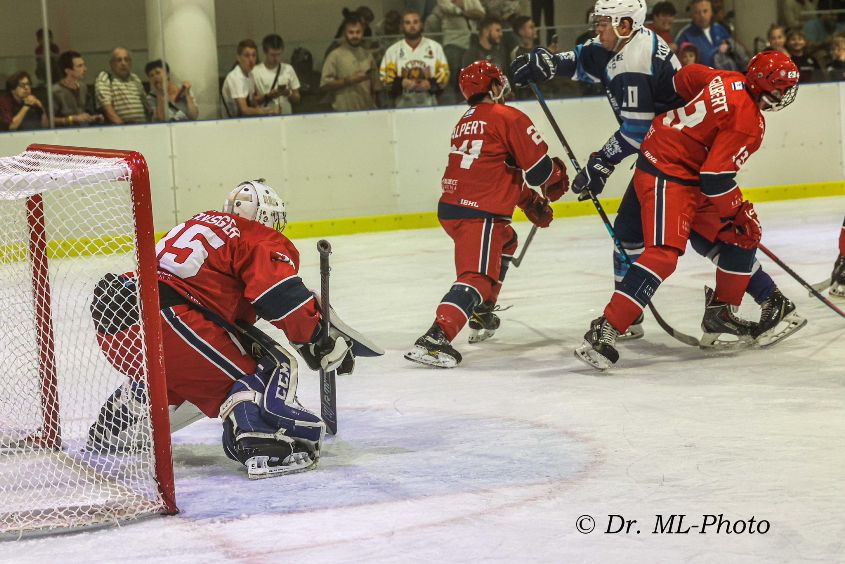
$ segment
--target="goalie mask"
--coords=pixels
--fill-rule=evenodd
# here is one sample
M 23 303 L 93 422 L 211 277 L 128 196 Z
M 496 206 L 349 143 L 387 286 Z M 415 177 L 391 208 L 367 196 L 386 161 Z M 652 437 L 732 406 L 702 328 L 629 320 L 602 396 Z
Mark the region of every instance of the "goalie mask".
M 765 105 L 761 108 L 765 111 L 779 111 L 793 102 L 797 95 L 800 73 L 798 68 L 789 56 L 777 51 L 763 51 L 752 58 L 749 62 L 746 78 L 749 91 L 755 99 L 763 101 Z
M 264 183 L 264 178 L 243 182 L 231 191 L 224 203 L 223 212 L 235 215 L 258 222 L 279 232 L 283 231 L 287 223 L 286 217 L 285 204 L 272 188 Z

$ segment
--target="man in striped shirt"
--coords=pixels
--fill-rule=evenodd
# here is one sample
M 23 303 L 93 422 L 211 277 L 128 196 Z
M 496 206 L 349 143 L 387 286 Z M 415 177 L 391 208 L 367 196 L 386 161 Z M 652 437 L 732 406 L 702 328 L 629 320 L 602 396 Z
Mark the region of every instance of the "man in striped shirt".
M 151 113 L 150 109 L 147 105 L 146 96 L 141 80 L 136 74 L 132 73 L 132 60 L 131 55 L 127 49 L 119 47 L 113 50 L 110 59 L 110 70 L 101 72 L 95 82 L 95 92 L 97 104 L 102 111 L 108 123 L 119 125 L 127 123 L 140 123 L 147 122 Z

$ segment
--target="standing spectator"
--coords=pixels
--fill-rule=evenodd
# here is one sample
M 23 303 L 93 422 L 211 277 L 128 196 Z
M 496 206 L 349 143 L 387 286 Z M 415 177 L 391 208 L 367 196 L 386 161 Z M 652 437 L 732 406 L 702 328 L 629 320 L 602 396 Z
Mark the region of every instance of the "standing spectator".
M 463 99 L 459 89 L 457 78 L 458 74 L 462 67 L 463 55 L 470 46 L 472 34 L 476 28 L 476 24 L 485 16 L 485 10 L 480 0 L 437 0 L 437 6 L 433 15 L 439 17 L 443 34 L 443 47 L 450 70 L 450 77 L 448 86 L 443 98 L 444 103 L 457 103 Z
M 793 29 L 801 29 L 807 19 L 803 12 L 816 10 L 816 0 L 782 0 L 780 23 L 786 28 Z
M 66 51 L 59 56 L 58 61 L 63 77 L 53 87 L 53 106 L 56 126 L 60 127 L 81 126 L 86 126 L 92 123 L 102 123 L 103 115 L 94 113 L 93 104 L 93 99 L 89 97 L 88 88 L 84 81 L 87 71 L 87 67 L 83 58 L 77 51 Z
M 784 54 L 789 55 L 789 54 L 786 48 L 786 29 L 784 26 L 777 24 L 773 24 L 770 28 L 767 35 L 768 43 L 768 50 L 778 51 Z
M 674 5 L 671 1 L 662 1 L 655 4 L 652 10 L 652 22 L 645 27 L 653 31 L 667 43 L 673 51 L 677 53 L 678 47 L 674 40 L 671 32 L 676 15 L 676 9 Z
M 517 45 L 517 39 L 512 30 L 513 19 L 521 14 L 521 0 L 482 0 L 487 16 L 495 17 L 499 20 L 503 27 L 503 33 L 500 42 L 506 55 Z M 503 68 L 502 71 L 506 72 L 508 68 Z
M 435 41 L 423 36 L 421 14 L 415 11 L 409 10 L 404 13 L 402 19 L 402 29 L 404 38 L 390 46 L 381 62 L 379 71 L 381 80 L 395 102 L 396 108 L 437 105 L 437 97 L 443 90 L 449 80 L 449 67 L 442 46 Z
M 685 66 L 699 63 L 699 53 L 697 48 L 692 43 L 686 43 L 681 45 L 679 53 L 679 59 L 682 65 Z
M 14 131 L 39 129 L 48 127 L 48 120 L 42 104 L 32 93 L 32 83 L 30 75 L 25 71 L 20 71 L 9 76 L 6 82 L 7 94 L 0 97 L 0 130 Z
M 237 44 L 237 63 L 225 78 L 221 93 L 224 106 L 224 110 L 228 117 L 237 117 L 271 115 L 278 112 L 276 106 L 264 107 L 256 107 L 253 102 L 253 95 L 255 88 L 250 73 L 256 65 L 257 55 L 257 46 L 252 39 L 244 39 Z
M 831 40 L 834 35 L 841 32 L 845 29 L 845 25 L 837 20 L 837 15 L 832 13 L 819 14 L 816 18 L 810 20 L 805 24 L 803 29 L 806 39 L 811 45 L 813 49 L 819 48 L 824 49 L 828 49 Z M 819 0 L 818 5 L 818 11 L 835 9 L 832 0 Z
M 153 108 L 153 121 L 164 122 L 195 120 L 198 116 L 198 109 L 192 95 L 190 82 L 184 81 L 180 86 L 170 79 L 170 66 L 159 59 L 149 62 L 144 68 L 150 84 L 150 92 L 148 96 L 148 105 Z M 166 77 L 167 93 L 164 92 Z
M 103 113 L 108 123 L 118 125 L 126 123 L 139 123 L 148 121 L 151 110 L 147 105 L 146 94 L 140 78 L 132 72 L 132 58 L 130 53 L 126 48 L 118 47 L 112 51 L 110 61 L 110 71 L 104 71 L 99 74 L 95 82 L 95 94 L 97 102 Z
M 262 40 L 262 48 L 264 52 L 264 61 L 253 68 L 251 72 L 251 77 L 254 84 L 255 102 L 257 107 L 274 107 L 279 114 L 293 114 L 292 104 L 300 102 L 300 83 L 296 73 L 291 65 L 282 62 L 282 56 L 284 49 L 284 42 L 281 36 L 277 34 L 269 34 Z
M 537 43 L 537 39 L 538 35 L 535 23 L 530 17 L 524 16 L 517 16 L 513 22 L 513 30 L 518 40 L 518 44 L 509 54 L 510 60 L 514 60 L 519 55 L 530 53 Z
M 551 44 L 554 33 L 555 22 L 554 11 L 554 0 L 531 0 L 531 18 L 536 25 L 545 26 L 548 28 L 546 34 L 546 42 Z M 540 18 L 545 17 L 544 21 Z
M 364 35 L 364 25 L 359 16 L 352 14 L 343 23 L 343 40 L 337 49 L 331 51 L 324 61 L 320 84 L 322 89 L 333 93 L 334 97 L 332 108 L 336 111 L 369 110 L 375 108 L 375 82 L 376 64 L 371 54 L 363 47 Z
M 831 43 L 831 61 L 827 68 L 827 70 L 830 80 L 837 81 L 841 81 L 845 80 L 845 37 L 834 37 Z
M 476 61 L 482 60 L 486 60 L 494 64 L 503 72 L 507 72 L 509 68 L 509 63 L 508 56 L 501 44 L 502 36 L 502 23 L 498 18 L 487 16 L 479 22 L 479 34 L 478 43 L 472 46 L 464 53 L 461 66 L 465 67 Z
M 367 6 L 362 5 L 355 10 L 351 10 L 347 8 L 342 8 L 342 14 L 343 18 L 334 36 L 334 40 L 329 46 L 324 54 L 324 59 L 329 56 L 327 55 L 342 44 L 345 26 L 345 22 L 349 19 L 356 19 L 360 21 L 364 28 L 362 44 L 365 48 L 374 52 L 378 47 L 376 43 L 369 40 L 373 35 L 371 25 L 375 17 L 372 9 Z
M 730 33 L 720 24 L 713 22 L 713 13 L 711 0 L 693 0 L 690 6 L 692 22 L 683 28 L 675 38 L 675 44 L 691 43 L 698 48 L 700 63 L 712 67 L 715 61 L 716 52 L 727 53 L 731 46 L 727 41 L 730 37 Z
M 815 82 L 823 78 L 820 75 L 820 66 L 814 57 L 807 53 L 807 42 L 803 32 L 799 30 L 792 30 L 787 35 L 787 49 L 792 60 L 799 69 L 800 73 L 800 83 Z
M 390 10 L 385 13 L 383 18 L 375 27 L 376 34 L 380 36 L 393 36 L 401 34 L 402 18 L 402 14 L 397 10 Z
M 43 83 L 47 82 L 44 39 L 44 30 L 41 28 L 36 31 L 36 37 L 37 45 L 35 49 L 36 63 L 35 76 Z M 53 83 L 57 82 L 62 77 L 58 62 L 60 50 L 59 46 L 53 42 L 53 34 L 52 30 L 48 30 L 49 44 L 49 50 L 52 78 Z

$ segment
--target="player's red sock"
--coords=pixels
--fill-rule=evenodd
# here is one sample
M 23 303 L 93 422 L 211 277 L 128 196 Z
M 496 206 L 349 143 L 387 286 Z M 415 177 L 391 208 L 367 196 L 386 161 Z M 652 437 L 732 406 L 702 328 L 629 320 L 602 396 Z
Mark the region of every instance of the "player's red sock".
M 680 252 L 672 247 L 659 246 L 661 247 L 648 247 L 627 272 L 605 309 L 604 314 L 609 323 L 621 333 L 625 332 L 648 304 L 661 283 L 674 272 Z
M 845 256 L 845 221 L 843 221 L 843 225 L 840 232 L 839 243 L 839 250 L 840 256 Z
M 741 303 L 744 294 L 751 276 L 750 274 L 736 273 L 716 269 L 716 283 L 715 296 L 717 301 L 737 306 Z

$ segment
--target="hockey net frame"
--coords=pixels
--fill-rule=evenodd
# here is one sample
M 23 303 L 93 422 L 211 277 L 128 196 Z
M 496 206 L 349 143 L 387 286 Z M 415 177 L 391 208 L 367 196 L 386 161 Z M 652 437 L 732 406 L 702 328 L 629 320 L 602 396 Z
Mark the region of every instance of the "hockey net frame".
M 9 493 L 10 485 L 0 482 L 0 539 L 71 530 L 115 523 L 156 513 L 177 514 L 171 450 L 168 405 L 164 370 L 156 268 L 155 241 L 148 166 L 139 152 L 34 144 L 18 156 L 0 158 L 0 205 L 24 201 L 28 239 L 10 242 L 0 241 L 0 268 L 8 268 L 9 260 L 29 264 L 37 355 L 38 400 L 42 422 L 40 428 L 21 437 L 4 429 L 9 423 L 0 411 L 0 480 L 18 475 L 16 465 L 23 467 L 35 460 L 45 468 L 70 467 L 77 483 L 93 484 L 100 489 L 67 503 L 73 492 L 56 495 L 57 503 L 51 507 L 23 507 L 19 504 L 27 489 Z M 99 458 L 81 453 L 78 446 L 65 445 L 62 430 L 62 397 L 57 365 L 52 286 L 50 263 L 55 255 L 70 257 L 88 252 L 92 242 L 71 240 L 57 241 L 48 239 L 50 209 L 45 210 L 45 194 L 72 186 L 84 188 L 94 170 L 127 193 L 120 195 L 131 209 L 130 233 L 120 234 L 118 243 L 108 241 L 109 237 L 99 241 L 101 254 L 121 253 L 133 256 L 133 271 L 137 280 L 137 298 L 144 353 L 140 361 L 145 387 L 143 396 L 146 409 L 142 417 L 148 443 L 142 452 L 110 453 Z M 142 459 L 144 476 L 129 478 L 119 470 L 103 471 L 103 464 L 120 464 L 122 458 Z M 0 286 L 0 306 L 5 290 Z M 43 486 L 48 492 L 54 484 L 49 483 Z M 6 495 L 14 501 L 3 503 Z

